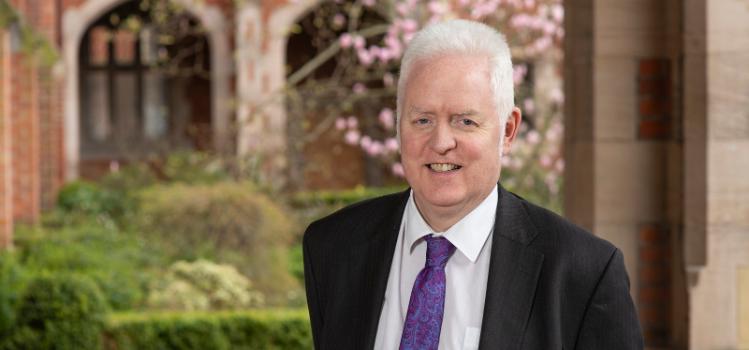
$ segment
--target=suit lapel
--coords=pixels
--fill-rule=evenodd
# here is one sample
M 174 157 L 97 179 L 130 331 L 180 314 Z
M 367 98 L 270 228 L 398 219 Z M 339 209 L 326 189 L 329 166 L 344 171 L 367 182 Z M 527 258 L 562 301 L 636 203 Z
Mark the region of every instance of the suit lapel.
M 364 345 L 363 349 L 373 349 L 383 304 L 390 270 L 400 228 L 402 217 L 408 198 L 411 189 L 407 189 L 401 196 L 390 217 L 386 218 L 374 227 L 375 232 L 372 241 L 351 251 L 355 259 L 364 259 L 364 275 L 366 280 L 362 299 L 363 303 L 358 310 L 364 312 L 362 326 L 366 328 L 355 334 L 364 334 L 362 341 Z
M 480 349 L 519 349 L 532 306 L 538 278 L 540 274 L 544 255 L 528 246 L 537 233 L 520 200 L 499 186 L 499 199 L 492 242 L 489 272 L 480 340 Z

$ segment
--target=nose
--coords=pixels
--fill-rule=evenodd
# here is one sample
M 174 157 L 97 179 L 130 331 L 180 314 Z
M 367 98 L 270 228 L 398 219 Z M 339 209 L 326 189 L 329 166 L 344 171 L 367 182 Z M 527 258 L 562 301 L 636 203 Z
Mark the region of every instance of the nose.
M 434 129 L 430 139 L 430 148 L 435 152 L 439 154 L 445 154 L 456 147 L 457 143 L 455 136 L 449 125 L 445 123 L 439 123 L 435 129 Z

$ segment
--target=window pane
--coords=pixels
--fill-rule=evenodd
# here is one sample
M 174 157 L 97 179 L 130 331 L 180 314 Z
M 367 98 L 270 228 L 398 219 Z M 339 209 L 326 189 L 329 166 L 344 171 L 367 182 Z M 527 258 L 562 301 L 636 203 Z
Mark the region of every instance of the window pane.
M 128 142 L 135 141 L 135 137 L 139 136 L 137 127 L 139 117 L 137 81 L 135 72 L 117 72 L 115 76 L 114 110 L 116 123 L 117 132 L 120 141 Z
M 135 52 L 136 38 L 135 34 L 131 31 L 126 29 L 121 29 L 116 32 L 114 40 L 115 48 L 115 59 L 118 64 L 133 64 L 135 57 Z
M 157 72 L 148 72 L 144 77 L 144 93 L 145 115 L 143 129 L 146 138 L 151 139 L 157 139 L 165 135 L 167 131 L 168 123 L 167 117 L 168 113 L 168 109 L 165 92 L 165 81 L 163 75 Z
M 89 60 L 92 65 L 107 65 L 109 54 L 108 46 L 110 38 L 110 32 L 106 27 L 98 26 L 91 29 L 89 40 Z
M 156 64 L 158 47 L 156 40 L 156 34 L 151 26 L 144 26 L 140 33 L 140 43 L 141 63 L 144 65 L 152 65 Z
M 86 100 L 87 108 L 87 123 L 82 124 L 89 128 L 85 133 L 92 139 L 96 141 L 104 141 L 110 136 L 112 128 L 108 105 L 109 107 L 108 84 L 106 72 L 90 72 L 86 74 L 86 91 L 84 96 Z

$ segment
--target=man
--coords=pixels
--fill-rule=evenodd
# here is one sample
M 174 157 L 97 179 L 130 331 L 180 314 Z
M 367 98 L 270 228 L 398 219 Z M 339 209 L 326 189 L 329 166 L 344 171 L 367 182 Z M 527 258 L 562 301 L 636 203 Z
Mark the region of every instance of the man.
M 512 68 L 509 50 L 502 35 L 482 24 L 461 20 L 455 20 L 428 26 L 414 37 L 404 55 L 398 87 L 398 130 L 405 175 L 411 190 L 358 203 L 311 224 L 304 235 L 305 281 L 315 348 L 323 349 L 642 349 L 643 342 L 620 250 L 546 210 L 531 204 L 498 186 L 502 154 L 509 152 L 521 122 L 520 110 L 513 106 Z

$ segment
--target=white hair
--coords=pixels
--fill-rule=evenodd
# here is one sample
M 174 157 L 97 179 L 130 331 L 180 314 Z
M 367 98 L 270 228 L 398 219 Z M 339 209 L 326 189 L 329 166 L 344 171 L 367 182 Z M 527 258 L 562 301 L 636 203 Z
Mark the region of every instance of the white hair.
M 490 64 L 490 84 L 502 130 L 514 106 L 513 71 L 509 47 L 504 36 L 496 30 L 482 23 L 459 19 L 430 24 L 417 33 L 409 43 L 401 62 L 397 91 L 396 129 L 398 141 L 400 142 L 400 122 L 403 111 L 404 95 L 408 78 L 414 64 L 419 61 L 444 55 L 448 55 L 487 56 Z

